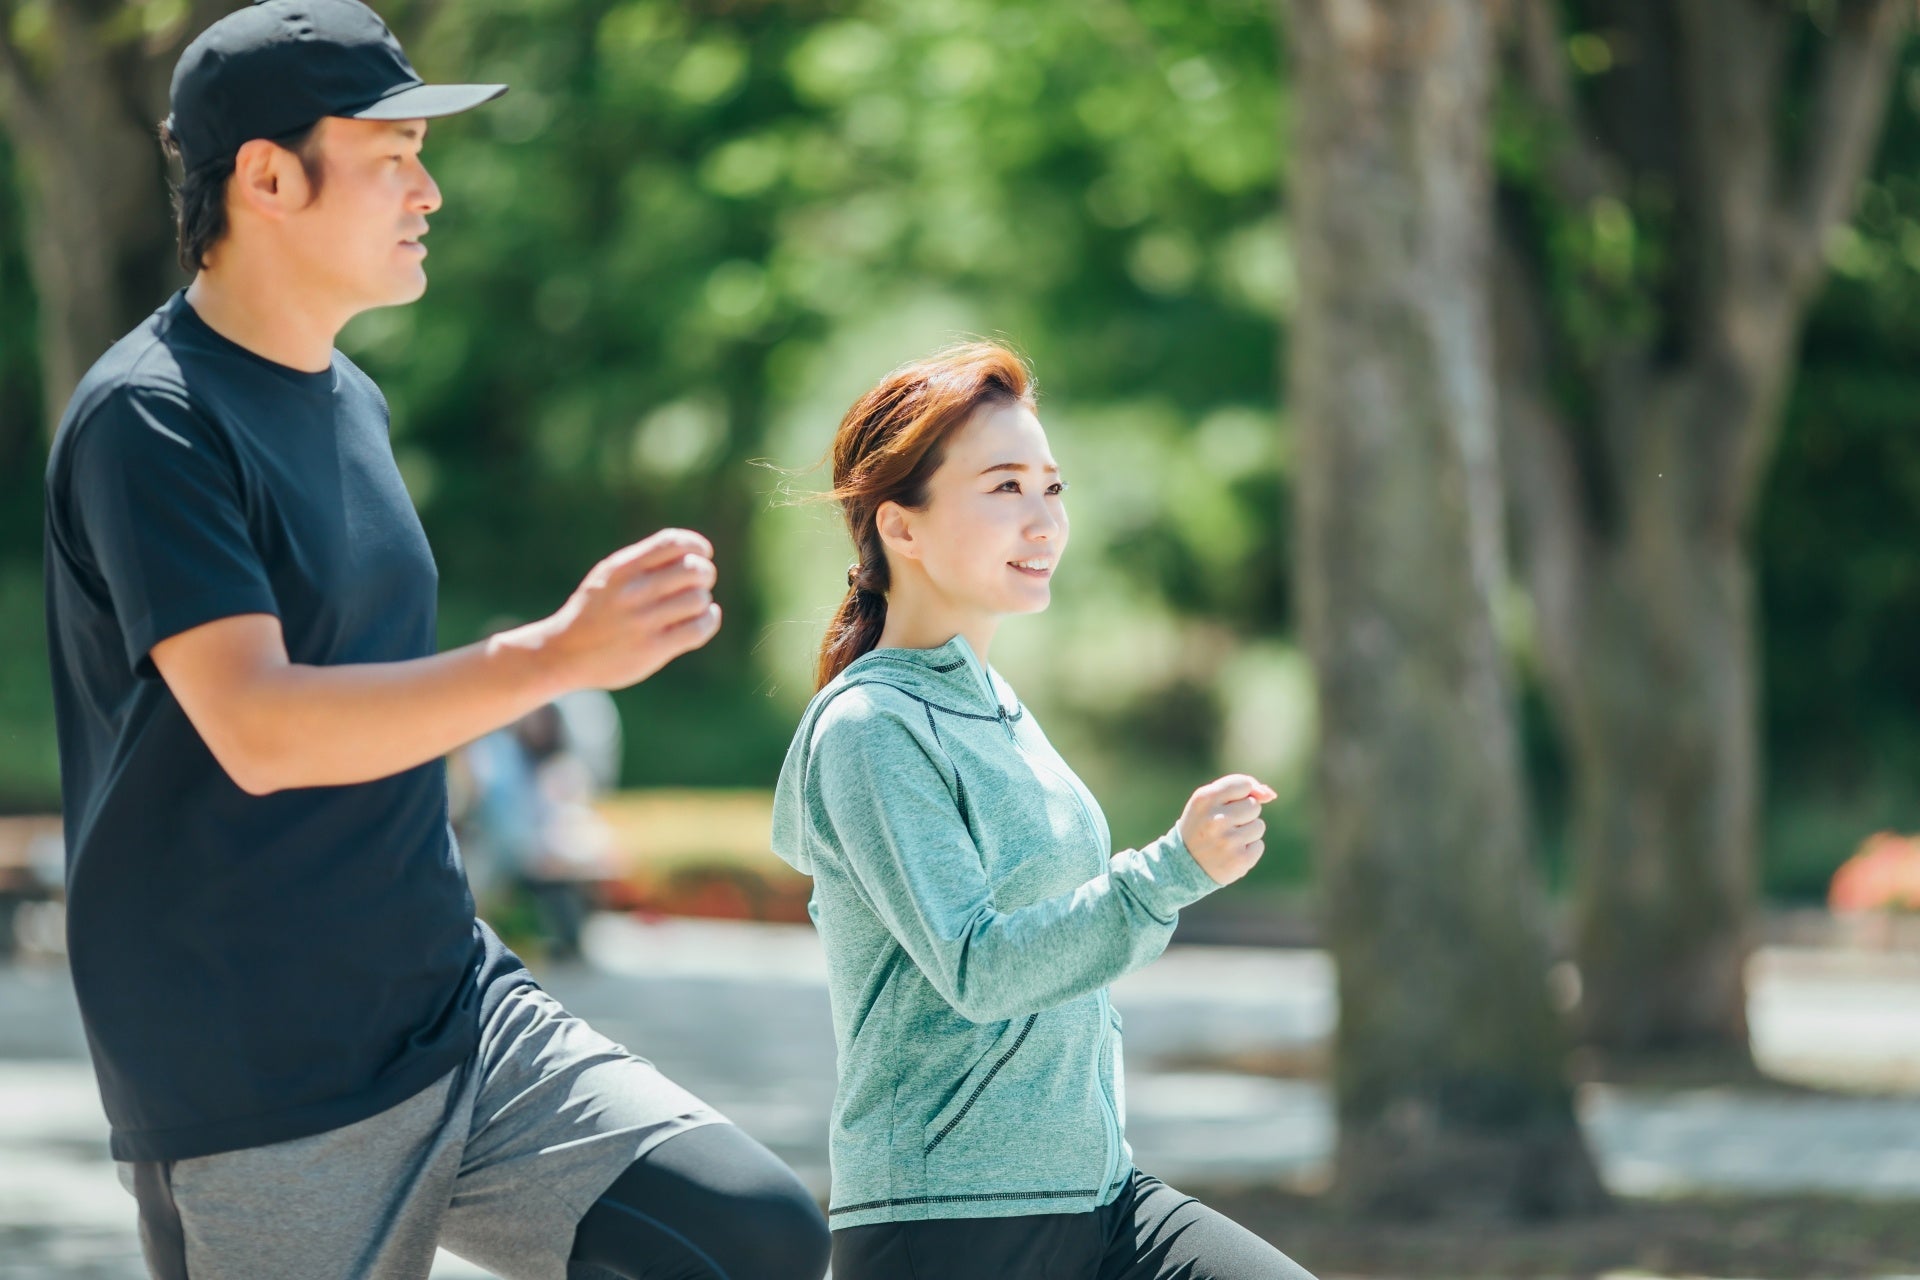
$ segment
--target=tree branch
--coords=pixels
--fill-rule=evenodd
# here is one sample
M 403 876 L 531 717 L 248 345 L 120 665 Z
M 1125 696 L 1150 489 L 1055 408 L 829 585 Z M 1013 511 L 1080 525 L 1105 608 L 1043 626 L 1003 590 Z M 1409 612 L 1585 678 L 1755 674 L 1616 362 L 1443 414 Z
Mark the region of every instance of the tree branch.
M 1574 91 L 1568 72 L 1557 4 L 1536 0 L 1524 0 L 1514 7 L 1512 57 L 1518 79 L 1535 105 L 1555 125 L 1554 148 L 1544 169 L 1559 198 L 1574 208 L 1584 208 L 1597 198 L 1623 198 L 1626 186 L 1618 167 L 1604 151 L 1593 144 L 1594 133 Z
M 1806 303 L 1823 275 L 1824 237 L 1846 213 L 1875 150 L 1908 0 L 1842 0 L 1835 32 L 1823 40 L 1814 77 L 1814 104 L 1795 166 L 1779 153 L 1775 127 L 1785 23 L 1784 9 L 1756 7 L 1753 0 L 1686 0 L 1681 6 L 1689 77 L 1702 113 L 1691 162 L 1701 214 L 1700 293 L 1690 321 L 1686 401 L 1694 410 L 1673 417 L 1691 462 L 1694 517 L 1721 537 L 1738 538 L 1747 526 L 1762 483 Z
M 1675 320 L 1680 336 L 1676 359 L 1660 377 L 1639 418 L 1640 491 L 1667 495 L 1665 501 L 1635 504 L 1636 519 L 1680 522 L 1715 537 L 1738 538 L 1755 474 L 1749 463 L 1764 436 L 1772 396 L 1801 301 L 1789 290 L 1788 265 L 1777 226 L 1778 114 L 1791 14 L 1774 0 L 1672 0 L 1682 89 L 1687 115 L 1679 193 L 1689 230 L 1678 264 L 1684 276 L 1685 311 Z
M 1757 303 L 1784 306 L 1771 224 L 1778 170 L 1775 130 L 1787 24 L 1785 9 L 1762 0 L 1675 0 L 1686 101 L 1692 118 L 1684 174 L 1687 201 L 1697 211 L 1694 310 L 1687 320 L 1692 346 L 1697 352 L 1730 326 L 1740 325 L 1740 308 Z
M 1521 246 L 1524 237 L 1510 215 L 1498 219 L 1491 273 L 1491 306 L 1503 481 L 1522 553 L 1519 557 L 1542 633 L 1540 652 L 1551 694 L 1564 710 L 1583 648 L 1583 604 L 1598 532 L 1588 487 L 1583 482 L 1571 425 L 1554 401 L 1546 381 L 1550 358 L 1544 335 L 1552 331 L 1543 285 Z
M 1811 291 L 1821 275 L 1825 240 L 1830 231 L 1850 216 L 1860 183 L 1872 161 L 1882 130 L 1897 52 L 1906 28 L 1910 0 L 1850 0 L 1840 7 L 1834 32 L 1824 42 L 1814 81 L 1814 93 L 1798 160 L 1780 190 L 1778 228 L 1789 256 L 1791 277 L 1798 290 Z

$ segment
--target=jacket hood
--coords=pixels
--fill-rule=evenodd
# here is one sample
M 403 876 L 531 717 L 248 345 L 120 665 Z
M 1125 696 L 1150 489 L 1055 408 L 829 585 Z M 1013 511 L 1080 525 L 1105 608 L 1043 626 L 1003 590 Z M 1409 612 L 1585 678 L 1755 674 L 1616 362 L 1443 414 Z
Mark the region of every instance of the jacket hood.
M 1017 701 L 1011 689 L 977 656 L 964 636 L 957 635 L 944 644 L 933 649 L 881 648 L 869 651 L 848 665 L 821 693 L 825 694 L 836 686 L 868 679 L 892 684 L 924 698 L 948 704 L 957 710 L 998 718 L 1016 714 Z
M 1012 688 L 978 657 L 964 636 L 956 635 L 944 644 L 931 649 L 877 648 L 854 660 L 814 695 L 802 718 L 786 756 L 777 788 L 772 835 L 773 852 L 801 872 L 811 874 L 811 860 L 803 834 L 804 782 L 815 723 L 834 698 L 849 687 L 868 682 L 887 684 L 951 711 L 982 720 L 1017 721 L 1023 714 Z

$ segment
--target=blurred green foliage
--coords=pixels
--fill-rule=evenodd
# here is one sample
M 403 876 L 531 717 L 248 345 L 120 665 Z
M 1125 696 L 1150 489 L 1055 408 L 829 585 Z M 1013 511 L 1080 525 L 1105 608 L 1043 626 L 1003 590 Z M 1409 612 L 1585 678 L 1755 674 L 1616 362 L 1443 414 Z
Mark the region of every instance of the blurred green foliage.
M 729 625 L 718 643 L 629 695 L 631 782 L 722 783 L 771 778 L 804 695 L 817 629 L 843 589 L 844 542 L 822 509 L 794 504 L 846 404 L 894 363 L 971 332 L 1002 336 L 1032 356 L 1057 446 L 1080 492 L 1075 578 L 1045 639 L 1034 635 L 1016 672 L 1034 702 L 1095 738 L 1147 722 L 1201 672 L 1142 665 L 1110 620 L 1133 611 L 1175 649 L 1190 626 L 1270 634 L 1284 626 L 1279 459 L 1273 410 L 1273 332 L 1286 282 L 1276 214 L 1275 44 L 1260 0 L 1061 9 L 1003 3 L 702 6 L 525 0 L 454 8 L 418 47 L 423 62 L 515 85 L 497 106 L 439 130 L 429 153 L 448 200 L 436 223 L 429 301 L 359 321 L 344 342 L 387 386 L 401 431 L 396 444 L 443 563 L 450 641 L 493 614 L 544 612 L 597 554 L 665 522 L 698 526 L 717 542 Z M 1179 799 L 1197 781 L 1219 720 L 1211 707 L 1170 750 L 1128 755 L 1128 773 L 1180 771 L 1163 790 Z M 1090 670 L 1057 633 L 1096 632 L 1106 653 L 1098 681 L 1065 677 Z M 1156 794 L 1150 823 L 1164 829 L 1178 808 Z
M 381 381 L 393 406 L 395 450 L 442 565 L 442 639 L 461 644 L 494 620 L 547 613 L 600 554 L 667 523 L 695 526 L 717 543 L 727 624 L 714 644 L 619 698 L 628 723 L 627 784 L 767 785 L 810 688 L 813 646 L 843 587 L 848 547 L 830 509 L 803 500 L 844 407 L 893 364 L 963 335 L 1003 338 L 1031 357 L 1042 385 L 1042 414 L 1072 486 L 1073 550 L 1048 617 L 1008 623 L 993 654 L 1107 805 L 1118 840 L 1142 841 L 1170 826 L 1189 789 L 1226 767 L 1255 769 L 1283 786 L 1262 878 L 1297 883 L 1307 873 L 1301 776 L 1311 735 L 1307 670 L 1290 638 L 1284 390 L 1277 380 L 1293 275 L 1280 207 L 1285 96 L 1268 0 L 942 0 L 463 0 L 405 38 L 425 75 L 512 83 L 498 104 L 434 126 L 426 157 L 446 196 L 433 228 L 427 299 L 356 320 L 341 345 Z M 1920 613 L 1914 543 L 1920 443 L 1905 425 L 1920 386 L 1905 357 L 1920 326 L 1920 191 L 1914 60 L 1861 218 L 1835 245 L 1836 281 L 1817 310 L 1760 532 L 1766 623 L 1771 886 L 1806 894 L 1874 823 L 1920 824 L 1905 765 L 1920 753 L 1916 668 L 1902 661 L 1905 623 Z M 39 454 L 0 461 L 0 806 L 46 806 L 56 789 L 39 613 Z M 0 413 L 39 415 L 16 174 L 0 142 Z M 1659 240 L 1639 211 L 1597 208 L 1567 232 L 1567 259 L 1625 283 Z M 1560 769 L 1535 701 L 1526 722 L 1552 849 Z M 1625 286 L 1569 298 L 1597 326 L 1643 323 Z
M 37 428 L 0 431 L 0 810 L 46 807 L 48 797 L 57 795 L 58 779 L 42 625 L 40 552 L 42 511 L 40 475 L 43 456 Z M 41 419 L 42 398 L 34 337 L 38 313 L 29 283 L 20 184 L 4 131 L 0 131 L 0 421 L 36 425 Z
M 1778 892 L 1821 893 L 1837 858 L 1875 829 L 1920 830 L 1920 667 L 1909 647 L 1920 632 L 1920 365 L 1920 149 L 1920 61 L 1909 47 L 1874 174 L 1861 193 L 1857 216 L 1827 245 L 1832 278 L 1808 325 L 1803 356 L 1761 513 L 1759 559 L 1764 616 L 1766 744 L 1771 780 L 1766 878 Z

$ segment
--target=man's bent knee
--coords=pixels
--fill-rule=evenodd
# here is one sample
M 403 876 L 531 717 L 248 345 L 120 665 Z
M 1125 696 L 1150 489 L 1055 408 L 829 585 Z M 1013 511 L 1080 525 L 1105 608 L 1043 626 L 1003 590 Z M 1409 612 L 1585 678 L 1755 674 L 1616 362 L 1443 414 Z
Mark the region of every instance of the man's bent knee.
M 583 1217 L 576 1234 L 572 1260 L 600 1267 L 618 1276 L 666 1280 L 820 1280 L 828 1265 L 832 1245 L 824 1216 L 797 1177 L 766 1148 L 730 1124 L 713 1124 L 689 1130 L 664 1142 L 623 1172 Z
M 828 1268 L 831 1250 L 831 1238 L 825 1218 L 816 1204 L 796 1183 L 796 1195 L 744 1205 L 738 1228 L 752 1248 L 748 1274 L 758 1280 L 820 1280 Z

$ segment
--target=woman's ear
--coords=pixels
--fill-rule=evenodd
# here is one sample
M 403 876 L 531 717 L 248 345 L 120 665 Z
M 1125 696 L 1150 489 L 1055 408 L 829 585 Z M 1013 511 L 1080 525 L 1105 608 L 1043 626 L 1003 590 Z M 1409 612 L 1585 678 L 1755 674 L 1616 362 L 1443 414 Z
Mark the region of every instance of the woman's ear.
M 881 504 L 875 514 L 876 529 L 886 549 L 896 555 L 909 559 L 919 559 L 920 548 L 913 535 L 911 512 L 897 503 L 889 501 Z

